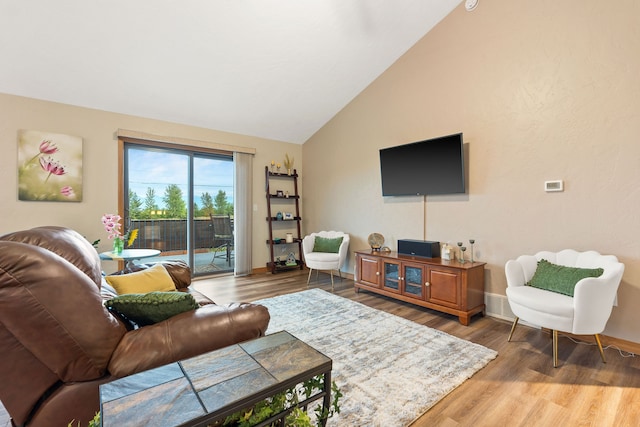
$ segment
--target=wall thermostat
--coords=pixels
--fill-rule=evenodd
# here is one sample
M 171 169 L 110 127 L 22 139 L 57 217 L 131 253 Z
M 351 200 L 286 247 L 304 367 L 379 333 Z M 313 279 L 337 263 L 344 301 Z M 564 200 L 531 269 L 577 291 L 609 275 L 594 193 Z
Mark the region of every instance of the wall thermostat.
M 562 192 L 563 190 L 563 181 L 561 180 L 555 180 L 551 181 L 545 181 L 544 186 L 546 192 Z

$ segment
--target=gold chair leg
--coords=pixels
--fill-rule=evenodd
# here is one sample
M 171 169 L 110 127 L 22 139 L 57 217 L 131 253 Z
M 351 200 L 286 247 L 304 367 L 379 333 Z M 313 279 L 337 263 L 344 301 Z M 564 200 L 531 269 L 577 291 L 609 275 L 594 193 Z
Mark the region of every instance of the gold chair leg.
M 512 338 L 512 336 L 517 325 L 519 320 L 520 319 L 516 316 L 511 328 L 511 330 L 508 338 L 508 342 L 510 342 Z
M 307 282 L 307 286 L 309 286 L 310 279 L 313 269 L 309 269 L 309 273 Z
M 554 368 L 558 367 L 558 333 L 557 329 L 552 331 L 553 339 L 552 347 L 553 351 L 553 364 Z
M 334 290 L 334 283 L 333 274 L 333 270 L 330 270 L 331 281 L 332 289 L 332 293 Z
M 600 353 L 603 363 L 606 363 L 605 355 L 603 349 L 602 344 L 600 339 L 599 334 L 595 334 L 594 336 Z

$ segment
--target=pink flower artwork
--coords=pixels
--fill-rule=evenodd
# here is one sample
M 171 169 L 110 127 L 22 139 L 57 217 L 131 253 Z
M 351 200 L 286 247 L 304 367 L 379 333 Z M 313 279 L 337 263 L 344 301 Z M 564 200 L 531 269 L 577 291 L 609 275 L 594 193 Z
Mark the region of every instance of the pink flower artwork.
M 18 192 L 19 200 L 26 201 L 44 201 L 77 202 L 82 201 L 82 191 L 83 187 L 82 174 L 82 139 L 74 136 L 40 131 L 26 130 L 19 130 L 18 135 Z
M 75 194 L 73 188 L 70 186 L 63 186 L 60 191 L 63 196 L 68 197 L 75 197 Z
M 58 149 L 54 143 L 51 142 L 53 141 L 47 140 L 43 140 L 40 144 L 39 149 L 41 154 L 53 154 L 58 151 Z

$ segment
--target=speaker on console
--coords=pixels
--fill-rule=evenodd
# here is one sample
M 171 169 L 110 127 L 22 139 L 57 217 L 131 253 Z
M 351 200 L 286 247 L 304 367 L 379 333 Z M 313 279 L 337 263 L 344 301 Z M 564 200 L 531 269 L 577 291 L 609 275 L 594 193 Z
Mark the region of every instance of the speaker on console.
M 398 239 L 398 254 L 417 256 L 429 258 L 440 258 L 440 243 L 433 241 L 405 239 Z

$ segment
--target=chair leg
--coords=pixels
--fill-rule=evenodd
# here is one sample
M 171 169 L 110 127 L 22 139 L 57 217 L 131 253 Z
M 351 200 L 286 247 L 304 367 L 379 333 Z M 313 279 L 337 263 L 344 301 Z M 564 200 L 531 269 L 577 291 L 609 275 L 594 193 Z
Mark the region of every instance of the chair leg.
M 310 279 L 313 269 L 312 270 L 310 267 L 309 272 L 307 283 L 307 286 L 309 286 Z
M 512 336 L 517 325 L 519 320 L 519 319 L 516 315 L 514 322 L 513 322 L 511 330 L 508 338 L 508 342 L 510 342 L 512 338 Z
M 333 270 L 330 270 L 331 281 L 332 289 L 332 293 L 334 290 L 334 283 L 333 274 Z
M 600 353 L 603 363 L 606 363 L 605 355 L 603 349 L 602 344 L 600 339 L 599 334 L 595 334 L 594 336 Z
M 553 329 L 552 333 L 552 337 L 553 341 L 552 345 L 553 357 L 553 364 L 554 368 L 558 367 L 558 331 Z

